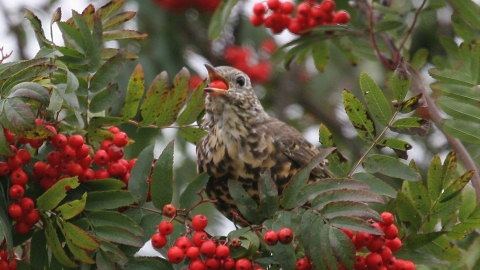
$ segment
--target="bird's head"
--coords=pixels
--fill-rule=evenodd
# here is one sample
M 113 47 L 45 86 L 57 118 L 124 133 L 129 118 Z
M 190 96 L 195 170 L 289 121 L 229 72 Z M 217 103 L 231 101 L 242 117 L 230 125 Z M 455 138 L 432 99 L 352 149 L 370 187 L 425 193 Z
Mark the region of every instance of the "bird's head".
M 264 111 L 259 101 L 251 84 L 250 78 L 243 72 L 232 67 L 226 66 L 213 67 L 213 66 L 206 64 L 206 67 L 208 71 L 207 84 L 203 91 L 207 94 L 206 101 L 206 111 L 215 114 L 221 114 L 227 111 L 231 111 L 239 115 L 257 114 Z

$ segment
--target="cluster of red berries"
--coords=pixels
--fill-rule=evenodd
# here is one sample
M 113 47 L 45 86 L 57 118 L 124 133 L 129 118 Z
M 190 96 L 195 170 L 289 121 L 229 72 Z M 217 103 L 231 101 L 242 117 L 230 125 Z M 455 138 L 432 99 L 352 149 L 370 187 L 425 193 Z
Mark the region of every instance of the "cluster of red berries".
M 250 78 L 254 82 L 263 83 L 267 82 L 270 77 L 272 70 L 272 64 L 268 60 L 276 48 L 276 43 L 272 39 L 268 39 L 262 43 L 258 52 L 252 53 L 254 51 L 248 47 L 244 46 L 231 45 L 225 48 L 224 54 L 224 58 L 227 63 L 236 68 L 246 73 Z
M 8 256 L 8 250 L 1 250 L 0 248 L 0 270 L 16 270 L 17 268 L 17 256 L 18 255 L 14 254 L 14 259 L 10 262 L 9 263 Z M 0 246 L 1 248 L 1 244 Z
M 157 5 L 166 10 L 171 11 L 182 12 L 190 8 L 194 8 L 201 11 L 210 12 L 214 12 L 221 2 L 221 0 L 153 0 Z
M 34 164 L 32 173 L 35 179 L 45 191 L 61 179 L 68 177 L 78 176 L 80 181 L 84 182 L 96 179 L 102 179 L 115 177 L 127 183 L 130 177 L 130 172 L 136 160 L 135 158 L 129 161 L 123 158 L 124 154 L 124 146 L 128 144 L 129 139 L 127 134 L 121 131 L 116 127 L 112 127 L 108 130 L 114 134 L 112 140 L 105 140 L 100 144 L 100 149 L 95 152 L 92 159 L 91 152 L 91 147 L 85 143 L 84 137 L 79 134 L 75 134 L 70 137 L 64 134 L 55 134 L 48 142 L 55 148 L 46 155 L 46 162 L 40 160 Z M 92 162 L 100 168 L 95 171 L 92 167 Z
M 271 29 L 274 34 L 280 34 L 284 29 L 288 29 L 292 34 L 307 34 L 306 30 L 319 25 L 345 24 L 349 22 L 350 16 L 348 12 L 344 10 L 335 11 L 336 6 L 334 0 L 323 0 L 320 4 L 315 0 L 306 0 L 298 5 L 297 10 L 296 17 L 292 18 L 292 15 L 296 8 L 293 2 L 286 1 L 282 2 L 279 0 L 267 0 L 266 5 L 262 2 L 255 4 L 253 8 L 253 14 L 250 18 L 250 22 L 257 27 L 263 25 L 266 27 Z
M 355 234 L 349 230 L 341 230 L 350 237 L 356 248 L 357 252 L 365 254 L 367 249 L 369 252 L 366 256 L 358 255 L 356 257 L 354 269 L 357 270 L 372 270 L 376 269 L 385 270 L 412 270 L 416 269 L 415 265 L 412 261 L 397 259 L 392 255 L 402 247 L 402 241 L 398 237 L 398 229 L 394 224 L 394 217 L 392 213 L 386 212 L 381 213 L 382 222 L 373 223 L 374 226 L 384 232 L 384 236 L 374 235 L 363 232 L 358 232 Z

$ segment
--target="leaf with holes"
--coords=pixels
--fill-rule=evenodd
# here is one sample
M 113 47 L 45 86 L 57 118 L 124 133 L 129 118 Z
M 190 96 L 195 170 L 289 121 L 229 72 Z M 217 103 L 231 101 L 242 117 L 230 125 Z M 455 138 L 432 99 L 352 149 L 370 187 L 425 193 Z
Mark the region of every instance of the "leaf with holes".
M 348 91 L 344 90 L 342 95 L 346 113 L 359 136 L 362 140 L 369 141 L 374 141 L 376 132 L 374 124 L 369 114 L 361 102 L 352 94 Z

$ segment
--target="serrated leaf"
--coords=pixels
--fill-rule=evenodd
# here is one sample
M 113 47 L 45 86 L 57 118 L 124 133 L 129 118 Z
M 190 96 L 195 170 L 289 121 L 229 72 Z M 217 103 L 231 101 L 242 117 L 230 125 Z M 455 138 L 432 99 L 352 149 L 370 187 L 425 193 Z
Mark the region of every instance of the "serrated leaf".
M 82 183 L 82 185 L 87 187 L 91 190 L 98 191 L 100 191 L 119 190 L 125 187 L 125 183 L 123 181 L 116 179 L 98 179 L 94 181 L 88 181 L 84 183 Z
M 109 108 L 120 98 L 121 94 L 121 93 L 118 89 L 118 85 L 119 84 L 115 83 L 109 85 L 104 89 L 94 95 L 90 102 L 89 111 L 93 113 L 96 113 L 101 112 Z
M 379 33 L 384 32 L 391 30 L 396 29 L 402 26 L 404 24 L 400 21 L 390 20 L 382 20 L 380 21 L 375 23 L 374 27 L 373 28 L 375 33 Z
M 106 270 L 115 269 L 115 265 L 112 259 L 107 252 L 106 252 L 101 249 L 99 249 L 96 253 L 95 259 L 95 263 L 99 270 L 100 269 L 104 269 Z
M 359 232 L 364 232 L 369 233 L 375 235 L 384 235 L 383 231 L 380 230 L 364 219 L 356 217 L 343 216 L 339 216 L 333 218 L 329 220 L 329 224 L 338 228 L 346 229 Z
M 319 210 L 323 208 L 327 204 L 333 202 L 347 201 L 352 202 L 375 203 L 384 203 L 381 197 L 374 194 L 368 191 L 355 189 L 340 189 L 338 190 L 333 190 L 322 192 L 315 197 L 316 198 L 312 200 L 311 204 L 313 208 Z
M 127 12 L 122 12 L 115 15 L 106 19 L 103 23 L 103 29 L 106 30 L 113 28 L 122 24 L 134 18 L 136 14 L 136 12 L 130 11 L 125 11 Z
M 128 60 L 136 60 L 138 59 L 138 55 L 128 50 L 122 49 L 124 48 L 119 49 L 113 48 L 103 48 L 102 51 L 101 56 L 101 60 L 107 60 L 116 55 L 119 51 L 120 50 L 124 50 L 125 54 L 125 59 Z
M 33 235 L 31 241 L 31 247 L 33 251 L 34 249 L 35 255 L 36 256 L 30 256 L 30 261 L 32 268 L 30 269 L 34 270 L 45 269 L 47 265 L 48 257 L 47 246 L 47 242 L 44 231 L 42 230 L 36 230 Z M 8 239 L 7 242 L 8 244 Z
M 169 270 L 173 270 L 174 268 L 172 264 L 168 261 L 162 258 L 135 258 L 129 260 L 128 265 L 126 265 L 125 270 L 141 270 L 156 269 Z
M 480 125 L 473 123 L 460 120 L 447 119 L 442 122 L 442 130 L 446 133 L 461 140 L 462 141 L 471 143 L 476 144 L 480 144 L 480 135 L 477 131 L 480 129 Z
M 283 197 L 280 202 L 281 206 L 285 208 L 294 208 L 297 203 L 296 198 L 298 193 L 306 184 L 308 180 L 311 171 L 332 152 L 335 148 L 327 148 L 322 150 L 309 161 L 299 170 L 295 174 L 288 183 L 284 190 Z
M 324 218 L 330 219 L 335 217 L 342 216 L 359 217 L 367 219 L 372 219 L 377 221 L 381 221 L 380 215 L 375 211 L 371 209 L 365 204 L 356 202 L 341 201 L 339 202 L 332 202 L 325 205 L 320 211 Z
M 312 53 L 314 64 L 316 68 L 320 73 L 324 71 L 328 65 L 329 59 L 329 46 L 327 42 L 328 41 L 321 41 L 317 43 L 312 48 Z
M 458 261 L 460 258 L 460 250 L 457 245 L 455 245 L 444 235 L 445 236 L 440 236 L 425 246 L 427 252 L 442 260 L 448 261 L 451 262 Z
M 448 236 L 453 238 L 457 240 L 461 240 L 466 236 L 472 232 L 472 231 L 480 226 L 480 204 L 476 204 L 476 205 L 472 211 L 468 216 L 467 218 L 464 218 L 452 228 L 451 232 L 448 232 Z
M 185 190 L 180 196 L 180 208 L 183 208 L 188 209 L 200 200 L 200 196 L 196 194 L 198 192 L 204 188 L 205 188 L 210 177 L 207 173 L 202 173 L 198 175 L 197 176 L 197 177 L 189 183 Z
M 232 197 L 235 201 L 237 205 L 239 211 L 242 216 L 249 221 L 257 225 L 261 219 L 257 211 L 258 205 L 253 199 L 245 190 L 240 182 L 230 179 L 228 182 L 228 186 L 229 192 Z
M 130 191 L 120 190 L 110 190 L 108 191 L 93 191 L 88 193 L 86 207 L 85 205 L 85 210 L 90 211 L 102 210 L 107 209 L 114 209 L 119 207 L 131 205 L 138 200 L 138 197 L 133 197 Z
M 86 251 L 94 251 L 100 247 L 100 243 L 91 235 L 77 226 L 69 222 L 64 221 L 61 219 L 57 219 L 57 223 L 65 237 L 71 241 L 75 246 Z
M 152 165 L 154 158 L 154 153 L 155 143 L 143 149 L 139 155 L 136 162 L 131 171 L 130 178 L 128 185 L 128 190 L 131 192 L 132 196 L 137 196 L 140 198 L 138 202 L 139 205 L 143 205 L 146 201 L 148 193 L 149 186 L 147 181 L 151 175 L 152 169 Z
M 100 226 L 107 225 L 115 227 L 122 228 L 138 236 L 143 236 L 143 231 L 141 227 L 131 218 L 124 214 L 114 211 L 96 211 L 88 214 L 88 219 L 94 227 Z
M 355 129 L 362 140 L 370 141 L 375 139 L 375 133 L 376 133 L 374 124 L 369 114 L 366 110 L 362 103 L 352 94 L 348 91 L 344 90 L 342 95 L 343 101 L 345 108 L 346 113 Z
M 164 149 L 157 160 L 156 160 L 151 183 L 150 186 L 150 191 L 152 199 L 154 206 L 158 209 L 162 209 L 164 205 L 165 205 L 171 202 L 173 197 L 173 180 L 174 182 L 173 173 L 174 147 L 174 141 L 171 141 Z
M 28 19 L 35 33 L 36 38 L 38 43 L 40 47 L 41 48 L 45 46 L 51 46 L 51 42 L 50 41 L 46 39 L 45 34 L 43 30 L 41 21 L 33 12 L 28 9 L 25 8 L 25 13 L 24 17 Z
M 434 232 L 417 234 L 413 234 L 406 238 L 404 242 L 402 243 L 402 247 L 411 250 L 415 250 L 425 245 L 430 243 L 434 240 L 443 235 L 447 233 L 446 231 L 437 231 L 439 232 Z
M 339 264 L 343 266 L 347 269 L 352 269 L 354 265 L 356 252 L 355 247 L 353 243 L 349 237 L 344 233 L 338 229 L 331 226 L 323 226 L 329 229 L 329 244 L 337 263 L 335 266 Z M 326 247 L 328 248 L 328 244 Z
M 103 41 L 120 40 L 142 40 L 146 38 L 147 38 L 148 34 L 139 32 L 140 31 L 132 30 L 112 30 L 108 31 L 104 31 L 103 34 Z
M 412 147 L 409 143 L 402 140 L 397 139 L 393 138 L 383 138 L 385 139 L 381 139 L 377 145 L 377 147 L 386 147 L 390 148 L 401 158 L 406 160 L 408 158 L 407 151 L 411 149 Z
M 202 90 L 205 86 L 207 82 L 202 82 L 194 89 L 190 96 L 185 109 L 181 113 L 177 120 L 179 125 L 187 125 L 195 122 L 200 114 L 204 109 L 205 98 Z
M 326 178 L 316 182 L 308 184 L 302 188 L 301 192 L 298 193 L 297 198 L 297 202 L 301 204 L 306 202 L 310 197 L 310 199 L 314 196 L 316 197 L 323 192 L 338 190 L 345 189 L 368 190 L 370 187 L 362 182 L 347 178 Z
M 304 223 L 307 227 L 302 230 L 305 234 L 302 238 L 304 247 L 305 245 L 305 251 L 308 256 L 309 260 L 311 260 L 314 267 L 314 269 L 327 269 L 322 255 L 322 250 L 320 244 L 325 239 L 321 235 L 321 229 L 325 226 L 322 219 L 314 214 L 310 214 L 308 210 L 302 219 L 302 224 L 304 220 L 309 222 Z
M 470 75 L 466 73 L 454 70 L 441 70 L 437 69 L 433 68 L 435 69 L 430 69 L 428 72 L 433 78 L 444 83 L 448 83 L 461 85 L 470 87 L 475 86 L 475 83 Z
M 269 218 L 273 217 L 275 213 L 278 209 L 278 193 L 276 185 L 269 173 L 264 173 L 261 178 L 258 184 L 258 187 L 260 195 L 260 199 L 259 212 L 263 218 Z
M 392 112 L 389 104 L 381 89 L 378 86 L 374 80 L 366 72 L 362 72 L 360 76 L 360 87 L 364 98 L 367 104 L 370 113 L 373 118 L 378 122 L 383 125 L 387 125 L 392 117 Z
M 62 34 L 62 36 L 67 43 L 72 46 L 75 50 L 84 55 L 86 54 L 85 41 L 80 30 L 73 25 L 66 22 L 57 22 L 57 24 Z
M 45 216 L 41 219 L 44 221 L 44 230 L 48 246 L 57 260 L 63 265 L 67 267 L 77 267 L 78 265 L 68 257 L 60 241 L 55 228 L 54 227 L 51 220 Z
M 73 189 L 77 188 L 80 184 L 77 177 L 72 177 L 70 178 L 65 178 L 60 180 L 47 190 L 39 197 L 37 199 L 36 205 L 39 210 L 46 211 L 50 210 L 56 207 L 66 196 L 66 187 Z
M 50 99 L 49 93 L 44 87 L 37 83 L 31 82 L 23 82 L 16 85 L 9 91 L 9 96 L 8 94 L 7 98 L 18 97 L 24 97 L 26 98 L 35 100 L 48 107 Z
M 116 263 L 123 265 L 125 265 L 128 261 L 128 260 L 125 254 L 119 249 L 117 245 L 115 245 L 112 243 L 107 241 L 99 240 L 99 241 L 101 244 L 100 248 L 102 251 L 109 252 L 107 253 L 114 256 L 111 256 L 115 259 Z
M 430 198 L 428 191 L 422 181 L 413 182 L 409 182 L 405 181 L 402 186 L 402 192 L 408 196 L 411 200 L 414 206 L 418 211 L 421 215 L 425 216 L 430 212 L 431 208 L 431 199 L 435 200 L 437 198 Z
M 410 62 L 411 62 L 412 65 L 418 69 L 424 66 L 428 57 L 429 52 L 428 50 L 424 48 L 419 48 L 415 53 Z
M 415 207 L 412 201 L 403 191 L 399 191 L 395 200 L 396 208 L 398 214 L 402 223 L 406 224 L 408 230 L 412 232 L 417 232 L 421 225 L 422 217 Z
M 202 129 L 195 127 L 188 126 L 179 129 L 179 135 L 187 141 L 191 143 L 196 144 L 206 135 L 206 131 Z
M 210 21 L 209 27 L 208 30 L 208 35 L 209 39 L 214 40 L 218 38 L 226 25 L 231 12 L 233 8 L 238 2 L 238 0 L 234 0 L 230 1 L 220 2 L 220 6 L 216 9 Z
M 162 92 L 167 92 L 170 87 L 167 73 L 164 71 L 155 77 L 146 94 L 145 98 L 141 104 L 140 111 L 142 119 L 139 124 L 142 126 L 147 125 L 153 124 L 156 120 L 160 114 L 162 110 L 162 104 L 159 98 Z
M 418 108 L 427 107 L 427 104 L 425 98 L 424 98 L 422 93 L 412 97 L 403 103 L 402 102 L 400 112 L 404 114 L 409 113 L 417 109 Z
M 84 210 L 86 202 L 87 193 L 84 193 L 81 199 L 69 201 L 59 206 L 54 210 L 60 213 L 62 217 L 64 221 L 72 218 L 76 216 L 82 212 Z
M 98 9 L 97 14 L 99 14 L 102 20 L 104 20 L 117 11 L 123 6 L 124 2 L 124 0 L 112 0 Z
M 372 173 L 380 173 L 388 176 L 402 179 L 410 181 L 417 181 L 422 178 L 418 172 L 407 165 L 399 161 L 395 158 L 389 156 L 374 154 L 366 158 L 363 163 L 363 166 L 367 172 Z
M 329 164 L 328 168 L 333 174 L 339 177 L 344 177 L 348 175 L 350 171 L 350 165 L 345 157 L 336 149 L 328 157 Z M 336 147 L 334 142 L 332 133 L 328 129 L 325 125 L 321 124 L 319 128 L 319 140 L 323 147 Z
M 478 4 L 473 1 L 469 0 L 454 0 L 452 2 L 457 11 L 460 13 L 463 18 L 477 28 L 480 28 L 480 18 L 478 18 L 478 15 L 480 11 Z
M 461 120 L 475 122 L 480 124 L 480 109 L 476 106 L 475 106 L 458 101 L 452 98 L 445 97 L 441 96 L 437 101 L 441 109 L 451 116 L 457 118 Z
M 33 78 L 45 76 L 49 75 L 54 72 L 58 69 L 55 65 L 47 64 L 38 64 L 31 66 L 27 67 L 14 74 L 6 79 L 0 87 L 2 91 L 8 92 L 10 88 L 25 80 L 30 80 Z
M 428 120 L 416 117 L 406 117 L 408 118 L 403 118 L 399 119 L 393 123 L 390 127 L 390 131 L 391 130 L 398 133 L 412 135 L 426 136 L 428 134 L 430 123 Z
M 120 112 L 123 119 L 131 119 L 135 117 L 137 113 L 141 99 L 145 90 L 145 82 L 143 69 L 140 63 L 135 68 L 129 80 L 126 94 L 125 101 Z
M 93 93 L 96 93 L 108 86 L 117 76 L 122 68 L 125 62 L 125 50 L 120 49 L 116 55 L 106 61 L 91 78 L 89 88 L 88 90 Z
M 474 173 L 474 171 L 468 171 L 461 176 L 445 187 L 444 191 L 441 195 L 440 198 L 440 202 L 444 202 L 459 194 L 468 183 L 472 177 Z
M 270 247 L 270 245 L 268 248 L 272 254 L 274 261 L 280 265 L 281 269 L 294 269 L 295 267 L 296 260 L 295 255 L 295 251 L 293 245 L 293 243 L 288 243 L 290 244 L 284 245 L 278 244 Z
M 15 62 L 7 63 L 2 63 L 2 67 L 0 69 L 0 80 L 5 80 L 10 77 L 19 72 L 29 67 L 35 66 L 37 65 L 48 64 L 50 60 L 51 59 L 46 57 L 42 57 L 40 58 L 34 58 L 34 59 Z
M 456 34 L 466 42 L 469 43 L 475 41 L 476 37 L 475 29 L 460 15 L 459 14 L 453 13 L 451 16 L 451 23 Z
M 105 225 L 95 226 L 95 232 L 98 237 L 108 241 L 131 246 L 136 247 L 143 247 L 143 242 L 140 237 L 137 236 L 131 232 L 125 229 L 112 226 Z
M 158 127 L 163 127 L 168 126 L 175 122 L 178 114 L 183 107 L 185 103 L 188 94 L 190 75 L 186 68 L 182 68 L 182 69 L 175 77 L 173 81 L 173 88 L 164 88 L 159 97 L 157 97 L 162 105 L 162 108 L 156 122 Z
M 393 198 L 397 197 L 396 196 L 396 190 L 391 186 L 380 179 L 371 174 L 365 173 L 357 173 L 353 175 L 352 174 L 352 178 L 359 180 L 365 183 L 370 186 L 372 192 L 379 195 L 384 195 Z

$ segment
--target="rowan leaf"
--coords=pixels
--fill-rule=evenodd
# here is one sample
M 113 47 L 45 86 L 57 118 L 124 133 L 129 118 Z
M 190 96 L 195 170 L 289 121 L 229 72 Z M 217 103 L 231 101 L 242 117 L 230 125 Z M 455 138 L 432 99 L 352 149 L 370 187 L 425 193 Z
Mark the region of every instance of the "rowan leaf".
M 40 47 L 41 48 L 46 46 L 51 47 L 51 43 L 45 36 L 45 34 L 43 30 L 41 21 L 33 12 L 28 9 L 25 8 L 25 13 L 24 17 L 28 19 L 30 22 L 30 24 L 33 29 L 34 30 L 37 41 Z
M 137 113 L 139 107 L 140 101 L 144 93 L 145 89 L 145 81 L 143 69 L 141 65 L 142 64 L 138 64 L 134 70 L 129 80 L 127 88 L 126 93 L 125 101 L 120 112 L 121 117 L 124 119 L 131 119 L 135 117 Z
M 206 135 L 206 131 L 203 129 L 195 127 L 189 126 L 185 127 L 181 127 L 183 128 L 179 129 L 179 135 L 183 138 L 188 142 L 193 143 L 191 144 L 196 144 Z
M 369 141 L 374 141 L 376 132 L 374 124 L 369 114 L 361 102 L 352 94 L 348 90 L 344 90 L 342 95 L 346 113 L 359 136 L 362 140 Z
M 131 192 L 132 196 L 139 196 L 138 204 L 143 205 L 146 201 L 148 193 L 149 185 L 147 181 L 151 175 L 152 169 L 152 165 L 154 158 L 154 152 L 155 144 L 151 144 L 151 145 L 142 150 L 138 157 L 136 162 L 131 171 L 130 176 L 130 181 L 128 181 L 128 190 Z
M 440 202 L 445 202 L 449 200 L 453 197 L 459 194 L 468 183 L 472 177 L 474 173 L 474 171 L 468 171 L 445 187 L 443 192 L 440 197 Z
M 345 157 L 336 149 L 328 157 L 329 164 L 328 169 L 335 175 L 339 177 L 343 177 L 347 176 L 350 171 L 350 165 Z M 328 129 L 325 125 L 321 124 L 319 128 L 319 141 L 323 147 L 336 147 L 334 142 L 332 133 Z
M 57 22 L 57 24 L 61 32 L 63 37 L 67 44 L 74 48 L 75 50 L 84 55 L 86 54 L 86 50 L 84 37 L 82 35 L 81 31 L 72 24 L 65 22 Z
M 14 86 L 26 80 L 30 80 L 33 78 L 47 76 L 54 72 L 58 70 L 57 66 L 49 64 L 36 64 L 38 65 L 33 65 L 25 68 L 14 74 L 6 79 L 0 87 L 0 89 L 6 93 Z
M 122 12 L 115 15 L 106 19 L 103 23 L 103 30 L 107 30 L 113 28 L 122 24 L 134 18 L 136 14 L 136 12 L 130 11 L 125 11 L 127 12 Z
M 338 228 L 340 228 L 354 231 L 359 232 L 364 232 L 375 235 L 383 235 L 384 233 L 370 223 L 363 219 L 358 217 L 342 216 L 338 216 L 329 220 L 329 224 Z
M 84 193 L 81 199 L 69 201 L 59 206 L 54 210 L 60 213 L 62 217 L 64 221 L 72 218 L 76 216 L 82 212 L 84 210 L 86 202 L 87 193 Z
M 177 121 L 179 125 L 187 125 L 192 123 L 196 121 L 201 113 L 204 109 L 205 98 L 202 90 L 205 86 L 207 82 L 202 82 L 194 89 L 189 98 L 186 107 L 179 116 Z
M 310 198 L 319 196 L 323 192 L 348 189 L 355 190 L 368 190 L 370 187 L 366 184 L 362 182 L 355 180 L 347 178 L 326 178 L 321 181 L 313 182 L 315 183 L 310 183 L 303 187 L 301 191 L 297 195 L 297 202 L 301 204 L 306 202 Z
M 391 79 L 392 89 L 396 99 L 398 103 L 401 103 L 404 99 L 410 87 L 411 81 L 411 75 L 408 70 L 406 64 L 406 63 L 402 58 L 399 64 L 395 70 Z
M 104 20 L 108 18 L 109 16 L 117 11 L 123 6 L 124 2 L 124 0 L 112 0 L 105 4 L 104 6 L 100 7 L 96 13 L 100 15 L 101 19 Z
M 362 93 L 365 100 L 369 109 L 371 116 L 379 123 L 383 125 L 387 125 L 392 117 L 392 113 L 391 108 L 385 96 L 374 80 L 366 72 L 362 72 L 360 76 L 360 86 Z
M 426 136 L 428 134 L 430 123 L 428 120 L 416 117 L 406 117 L 408 118 L 403 118 L 399 119 L 393 123 L 390 127 L 390 131 L 391 130 L 398 133 L 412 135 Z
M 124 214 L 120 213 L 116 211 L 95 211 L 87 214 L 88 219 L 94 227 L 106 225 L 121 228 L 126 230 L 138 236 L 143 236 L 144 232 L 142 228 L 130 217 Z
M 314 64 L 316 68 L 320 73 L 324 71 L 328 65 L 329 59 L 329 45 L 326 40 L 324 41 L 320 41 L 313 46 L 312 49 L 312 53 Z
M 384 203 L 381 197 L 375 194 L 365 190 L 351 189 L 340 189 L 338 190 L 333 190 L 322 192 L 312 200 L 311 204 L 313 208 L 319 210 L 323 208 L 327 204 L 333 202 L 338 202 L 345 201 L 352 202 L 375 203 L 380 203 L 380 204 Z
M 77 247 L 86 251 L 94 251 L 100 247 L 100 243 L 90 234 L 77 226 L 69 222 L 65 221 L 61 219 L 56 219 L 59 226 L 66 239 L 68 239 Z
M 435 79 L 441 82 L 454 84 L 461 85 L 469 87 L 472 87 L 476 85 L 472 78 L 469 74 L 460 71 L 452 70 L 442 70 L 434 68 L 428 71 L 430 75 L 431 76 Z
M 278 209 L 278 191 L 275 183 L 271 177 L 270 173 L 264 173 L 259 181 L 258 186 L 260 197 L 259 213 L 265 218 L 269 218 L 273 217 L 275 213 Z
M 320 212 L 325 218 L 330 219 L 341 216 L 357 217 L 379 221 L 381 220 L 380 215 L 375 211 L 371 209 L 365 204 L 357 202 L 341 201 L 337 202 L 332 202 L 325 205 L 320 211 Z
M 66 196 L 66 187 L 73 189 L 77 188 L 80 184 L 77 177 L 71 177 L 69 178 L 65 178 L 60 180 L 47 190 L 39 197 L 37 199 L 36 205 L 38 210 L 46 211 L 50 210 L 56 207 Z
M 480 123 L 480 109 L 476 106 L 465 103 L 452 98 L 441 96 L 437 101 L 440 107 L 443 111 L 451 116 L 455 119 L 465 120 L 464 121 Z
M 84 183 L 81 185 L 85 186 L 91 190 L 100 191 L 119 190 L 125 187 L 126 186 L 124 182 L 118 179 L 97 179 L 94 181 L 88 181 Z
M 163 92 L 168 92 L 170 87 L 168 79 L 168 76 L 166 72 L 163 72 L 156 76 L 148 90 L 140 108 L 142 119 L 139 123 L 142 126 L 153 124 L 157 120 L 159 116 L 162 112 L 163 108 L 162 100 L 159 98 Z
M 144 243 L 140 237 L 129 231 L 125 229 L 113 226 L 105 225 L 95 226 L 95 232 L 98 237 L 104 240 L 135 247 L 142 247 Z
M 400 112 L 404 114 L 409 113 L 417 109 L 418 108 L 427 107 L 426 101 L 422 93 L 421 93 L 410 98 L 403 103 L 402 102 Z
M 200 200 L 200 196 L 196 194 L 198 192 L 205 188 L 210 177 L 207 173 L 201 173 L 193 180 L 189 183 L 185 190 L 180 196 L 180 207 L 188 209 Z
M 431 242 L 441 236 L 447 233 L 446 231 L 437 231 L 439 232 L 434 232 L 415 234 L 410 235 L 402 244 L 402 248 L 404 248 L 410 250 L 415 250 L 420 248 Z
M 9 92 L 8 98 L 19 97 L 23 97 L 35 100 L 48 107 L 50 100 L 50 96 L 48 90 L 44 88 L 44 87 L 37 83 L 31 82 L 23 82 L 14 86 Z
M 230 1 L 222 1 L 215 11 L 210 21 L 209 27 L 208 30 L 208 36 L 210 40 L 214 40 L 220 37 L 221 33 L 226 25 L 231 12 L 234 7 L 238 2 L 238 0 L 234 0 Z
M 232 197 L 235 201 L 237 205 L 239 211 L 243 217 L 254 224 L 258 224 L 261 219 L 257 211 L 258 205 L 253 199 L 246 191 L 243 187 L 242 184 L 237 181 L 233 180 L 228 180 L 228 186 L 229 192 Z
M 158 115 L 156 124 L 160 127 L 168 126 L 175 122 L 177 118 L 178 114 L 185 104 L 188 93 L 190 76 L 188 71 L 186 68 L 182 68 L 182 69 L 175 77 L 173 81 L 173 88 L 163 88 L 163 90 L 158 98 L 161 104 L 162 108 L 159 115 Z
M 142 40 L 146 38 L 147 38 L 148 34 L 142 33 L 138 31 L 134 30 L 125 30 L 121 29 L 123 30 L 114 30 L 104 31 L 103 34 L 103 41 L 122 40 Z
M 96 93 L 108 86 L 116 78 L 123 66 L 125 62 L 125 51 L 122 49 L 120 49 L 117 54 L 109 59 L 103 63 L 95 74 L 91 77 L 89 88 L 89 92 Z
M 89 192 L 87 196 L 87 200 L 85 210 L 90 211 L 94 211 L 108 209 L 115 209 L 123 206 L 127 206 L 132 204 L 140 198 L 132 196 L 131 191 L 121 190 L 109 190 L 107 191 L 95 191 Z
M 422 216 L 415 207 L 412 200 L 402 191 L 398 191 L 397 196 L 395 202 L 396 209 L 402 223 L 408 225 L 408 231 L 416 233 L 420 227 L 422 220 Z
M 417 181 L 421 179 L 420 175 L 417 171 L 405 164 L 392 157 L 383 155 L 374 154 L 367 157 L 363 162 L 363 166 L 367 172 L 372 173 L 380 173 L 388 176 L 402 179 L 410 181 Z
M 157 160 L 156 160 L 153 172 L 152 179 L 150 186 L 150 191 L 152 199 L 153 205 L 158 209 L 162 209 L 164 205 L 171 203 L 173 196 L 173 184 L 174 180 L 173 173 L 174 147 L 174 141 L 171 141 L 164 149 Z
M 393 138 L 383 138 L 385 139 L 381 139 L 377 145 L 377 147 L 386 147 L 390 148 L 401 158 L 406 160 L 408 158 L 407 151 L 411 149 L 413 147 L 409 143 L 402 140 L 397 139 Z
M 446 133 L 461 140 L 462 141 L 471 143 L 476 144 L 480 144 L 480 135 L 477 131 L 480 129 L 480 125 L 475 123 L 454 119 L 447 119 L 442 122 L 442 130 Z
M 105 89 L 101 90 L 94 95 L 91 99 L 89 109 L 90 112 L 94 113 L 98 113 L 103 111 L 109 108 L 120 98 L 121 94 L 121 93 L 118 89 L 118 84 L 116 83 L 112 83 L 114 84 L 109 84 Z
M 57 260 L 64 266 L 73 268 L 79 266 L 69 258 L 60 242 L 56 229 L 54 227 L 52 222 L 49 217 L 43 216 L 42 220 L 44 221 L 44 230 L 46 238 L 47 243 L 52 253 Z

